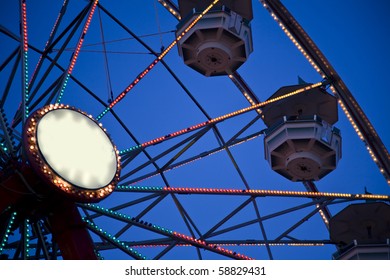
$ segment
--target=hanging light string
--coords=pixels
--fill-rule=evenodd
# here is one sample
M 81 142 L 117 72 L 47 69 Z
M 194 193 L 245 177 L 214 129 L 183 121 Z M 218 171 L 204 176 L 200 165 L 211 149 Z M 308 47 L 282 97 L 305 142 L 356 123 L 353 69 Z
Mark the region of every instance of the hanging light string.
M 223 115 L 201 123 L 189 127 L 161 137 L 152 140 L 130 148 L 120 151 L 121 155 L 129 153 L 139 149 L 143 148 L 160 143 L 166 140 L 188 133 L 206 126 L 215 124 L 221 122 L 225 120 L 263 107 L 274 102 L 299 94 L 306 91 L 326 85 L 329 83 L 327 80 L 301 88 L 278 97 L 273 98 L 263 102 L 238 110 L 228 114 Z
M 61 84 L 59 96 L 58 97 L 56 103 L 60 103 L 62 98 L 70 76 L 71 75 L 78 57 L 79 53 L 84 41 L 85 36 L 88 30 L 93 16 L 97 5 L 99 0 L 95 0 L 93 3 L 86 21 L 84 25 L 83 30 L 80 37 L 74 52 L 72 56 L 71 61 L 64 77 Z
M 192 21 L 182 33 L 178 35 L 172 43 L 163 51 L 161 53 L 149 66 L 136 77 L 134 81 L 113 100 L 104 111 L 97 116 L 96 119 L 99 120 L 119 102 L 147 75 L 168 53 L 181 39 L 184 36 L 189 32 L 198 21 L 202 19 L 202 18 L 215 4 L 219 2 L 219 0 L 214 0 L 209 6 Z

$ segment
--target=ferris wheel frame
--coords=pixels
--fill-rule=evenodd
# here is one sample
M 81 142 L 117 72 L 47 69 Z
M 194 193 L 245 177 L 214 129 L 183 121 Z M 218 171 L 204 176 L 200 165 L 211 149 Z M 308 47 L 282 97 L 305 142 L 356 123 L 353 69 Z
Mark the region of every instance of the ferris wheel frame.
M 53 259 L 60 256 L 58 240 L 53 239 L 51 244 L 47 240 L 52 230 L 43 214 L 31 215 L 30 210 L 23 213 L 20 199 L 16 193 L 34 193 L 27 182 L 30 175 L 21 165 L 26 161 L 21 143 L 24 126 L 31 110 L 37 109 L 44 104 L 61 102 L 65 96 L 68 83 L 75 84 L 100 106 L 101 110 L 95 113 L 97 120 L 104 119 L 106 114 L 118 124 L 133 144 L 120 151 L 123 170 L 121 180 L 115 190 L 117 194 L 136 194 L 138 198 L 116 205 L 101 206 L 88 203 L 65 204 L 69 212 L 76 211 L 76 205 L 82 215 L 71 225 L 82 227 L 82 235 L 86 235 L 86 228 L 93 234 L 93 249 L 89 248 L 90 258 L 94 253 L 116 249 L 135 259 L 147 258 L 139 252 L 144 248 L 164 248 L 153 257 L 161 259 L 174 248 L 185 247 L 194 247 L 198 258 L 203 258 L 201 248 L 218 256 L 239 259 L 250 259 L 251 257 L 227 248 L 233 246 L 253 246 L 264 245 L 267 257 L 273 259 L 271 246 L 320 246 L 333 243 L 329 240 L 298 240 L 289 235 L 313 216 L 319 215 L 327 228 L 331 215 L 328 206 L 352 201 L 373 200 L 389 201 L 390 197 L 386 195 L 336 193 L 320 192 L 313 181 L 302 182 L 306 191 L 273 190 L 253 189 L 249 186 L 230 148 L 249 141 L 263 135 L 263 130 L 247 133 L 261 118 L 261 109 L 264 105 L 239 73 L 235 72 L 227 76 L 247 100 L 249 106 L 218 117 L 211 117 L 164 59 L 180 38 L 175 40 L 166 48 L 159 53 L 154 50 L 99 2 L 91 0 L 58 36 L 57 29 L 69 3 L 65 0 L 43 52 L 28 43 L 27 1 L 20 0 L 21 35 L 17 35 L 1 25 L 0 32 L 20 44 L 1 64 L 1 70 L 14 63 L 1 102 L 2 114 L 0 118 L 2 133 L 2 145 L 1 156 L 4 163 L 2 181 L 7 187 L 1 190 L 7 198 L 2 201 L 2 226 L 0 230 L 0 251 L 7 250 L 14 252 L 14 258 L 30 259 L 35 258 Z M 106 102 L 73 75 L 73 69 L 78 64 L 78 58 L 93 17 L 97 11 L 102 12 L 155 57 L 117 96 Z M 114 109 L 139 82 L 152 73 L 152 69 L 160 63 L 202 114 L 206 120 L 172 132 L 145 142 L 139 141 L 128 126 Z M 321 80 L 313 86 L 328 88 L 337 98 L 340 106 L 388 183 L 390 174 L 389 153 L 361 108 L 337 73 L 307 34 L 281 2 L 261 0 L 260 2 L 313 67 L 320 74 Z M 164 173 L 221 152 L 225 152 L 237 171 L 246 188 L 172 187 Z M 203 233 L 177 197 L 181 195 L 227 197 L 245 198 Z M 184 222 L 187 233 L 182 233 L 142 219 L 167 197 L 171 198 Z M 307 208 L 312 209 L 272 239 L 267 238 L 265 221 Z M 270 197 L 306 198 L 310 201 L 265 215 L 260 214 L 258 201 Z M 6 119 L 5 104 L 9 99 L 9 91 L 17 75 L 22 82 L 22 97 L 11 123 Z M 257 112 L 229 138 L 224 137 L 218 125 L 248 112 Z M 258 225 L 262 239 L 215 239 L 220 235 L 245 228 L 249 225 Z M 195 146 L 212 133 L 220 144 L 184 159 L 181 157 L 186 151 Z M 158 237 L 135 241 L 120 239 L 132 227 L 147 231 Z M 250 205 L 254 208 L 254 218 L 223 228 L 238 213 Z M 28 66 L 29 52 L 36 52 L 40 56 L 35 72 L 47 67 L 44 73 L 30 76 Z M 165 186 L 139 186 L 133 184 L 157 175 L 161 176 Z M 74 39 L 79 34 L 76 45 L 68 64 L 64 68 L 62 58 L 70 41 Z M 111 233 L 96 222 L 103 217 L 121 225 L 115 233 Z M 178 7 L 171 1 L 158 0 L 176 19 Z M 148 203 L 133 217 L 120 210 L 143 203 Z M 16 225 L 20 228 L 20 239 L 9 243 L 9 238 Z M 60 73 L 44 92 L 40 89 L 55 71 Z M 147 149 L 160 145 L 167 145 L 160 151 L 150 154 Z M 55 45 L 59 47 L 54 58 L 50 53 Z M 146 158 L 144 162 L 134 163 L 140 155 Z M 7 186 L 19 186 L 10 194 Z M 86 258 L 86 255 L 72 255 L 68 258 Z M 285 98 L 301 92 L 290 92 Z M 17 73 L 18 66 L 22 69 L 20 77 Z M 163 166 L 159 166 L 160 159 L 165 159 Z M 80 233 L 73 232 L 67 240 Z M 150 170 L 143 174 L 142 169 Z M 15 174 L 9 170 L 18 170 Z

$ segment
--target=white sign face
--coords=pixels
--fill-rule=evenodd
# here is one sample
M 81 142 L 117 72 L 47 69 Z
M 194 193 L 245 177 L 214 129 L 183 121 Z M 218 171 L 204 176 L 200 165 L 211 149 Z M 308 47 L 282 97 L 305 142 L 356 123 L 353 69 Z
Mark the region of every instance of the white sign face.
M 40 151 L 49 166 L 60 176 L 71 184 L 86 189 L 95 190 L 103 187 L 109 184 L 115 176 L 117 169 L 117 160 L 114 147 L 108 136 L 98 124 L 86 116 L 76 111 L 68 109 L 57 109 L 49 112 L 42 117 L 38 124 L 37 131 L 37 143 Z

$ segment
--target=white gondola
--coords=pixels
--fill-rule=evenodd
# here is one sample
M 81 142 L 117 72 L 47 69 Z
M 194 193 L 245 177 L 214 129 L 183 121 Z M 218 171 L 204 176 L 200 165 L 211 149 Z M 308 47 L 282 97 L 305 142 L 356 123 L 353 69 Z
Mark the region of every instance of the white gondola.
M 265 107 L 263 111 L 264 115 L 264 122 L 268 127 L 264 140 L 266 160 L 270 163 L 272 169 L 287 178 L 293 181 L 302 181 L 319 180 L 336 168 L 337 164 L 341 157 L 341 138 L 340 131 L 332 125 L 338 120 L 337 105 L 337 101 L 335 97 L 329 94 L 323 89 L 317 88 L 295 96 L 273 103 Z M 291 91 L 304 87 L 304 85 L 283 87 L 273 94 L 270 98 L 275 98 Z
M 178 43 L 179 54 L 187 65 L 206 76 L 213 76 L 226 75 L 231 73 L 238 69 L 248 58 L 253 49 L 250 21 L 253 18 L 251 0 L 241 1 L 225 0 L 211 10 L 187 33 L 181 39 Z M 180 12 L 182 20 L 177 27 L 176 35 L 179 36 L 187 27 L 188 23 L 198 16 L 200 12 L 204 10 L 211 1 L 201 1 L 181 0 L 179 3 Z

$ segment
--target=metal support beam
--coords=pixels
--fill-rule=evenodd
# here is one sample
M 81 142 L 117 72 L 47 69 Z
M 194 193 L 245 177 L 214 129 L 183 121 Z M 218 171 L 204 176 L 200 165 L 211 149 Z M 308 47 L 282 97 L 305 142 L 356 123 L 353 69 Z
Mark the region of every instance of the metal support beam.
M 320 213 L 323 220 L 328 230 L 329 228 L 329 222 L 332 217 L 332 216 L 328 208 L 329 207 L 324 206 L 320 204 L 317 204 L 318 207 L 321 206 Z M 317 187 L 313 181 L 304 181 L 303 183 L 308 192 L 314 192 L 318 192 L 318 191 Z M 313 199 L 314 201 L 316 200 L 314 199 Z
M 172 14 L 176 19 L 181 20 L 180 12 L 178 7 L 177 6 L 173 1 L 169 0 L 158 0 L 158 2 Z
M 241 92 L 251 105 L 253 105 L 261 103 L 261 102 L 242 77 L 237 71 L 234 71 L 234 72 L 228 75 L 228 76 L 236 86 Z M 258 114 L 262 114 L 262 110 L 260 109 L 255 110 Z
M 323 77 L 331 81 L 333 88 L 331 88 L 335 94 L 339 99 L 339 103 L 354 127 L 358 135 L 366 145 L 374 161 L 378 166 L 380 171 L 386 179 L 388 184 L 390 184 L 390 155 L 387 149 L 371 123 L 356 100 L 339 75 L 313 41 L 283 4 L 278 0 L 260 0 L 266 8 L 270 11 L 274 18 L 282 24 L 296 42 L 297 47 L 301 47 L 303 52 L 312 63 L 314 67 Z
M 85 221 L 84 223 L 76 206 L 73 202 L 63 200 L 62 203 L 58 203 L 57 207 L 53 211 L 48 217 L 48 221 L 51 228 L 52 235 L 60 249 L 63 259 L 74 260 L 96 260 L 97 258 L 94 249 L 94 244 L 86 226 Z

